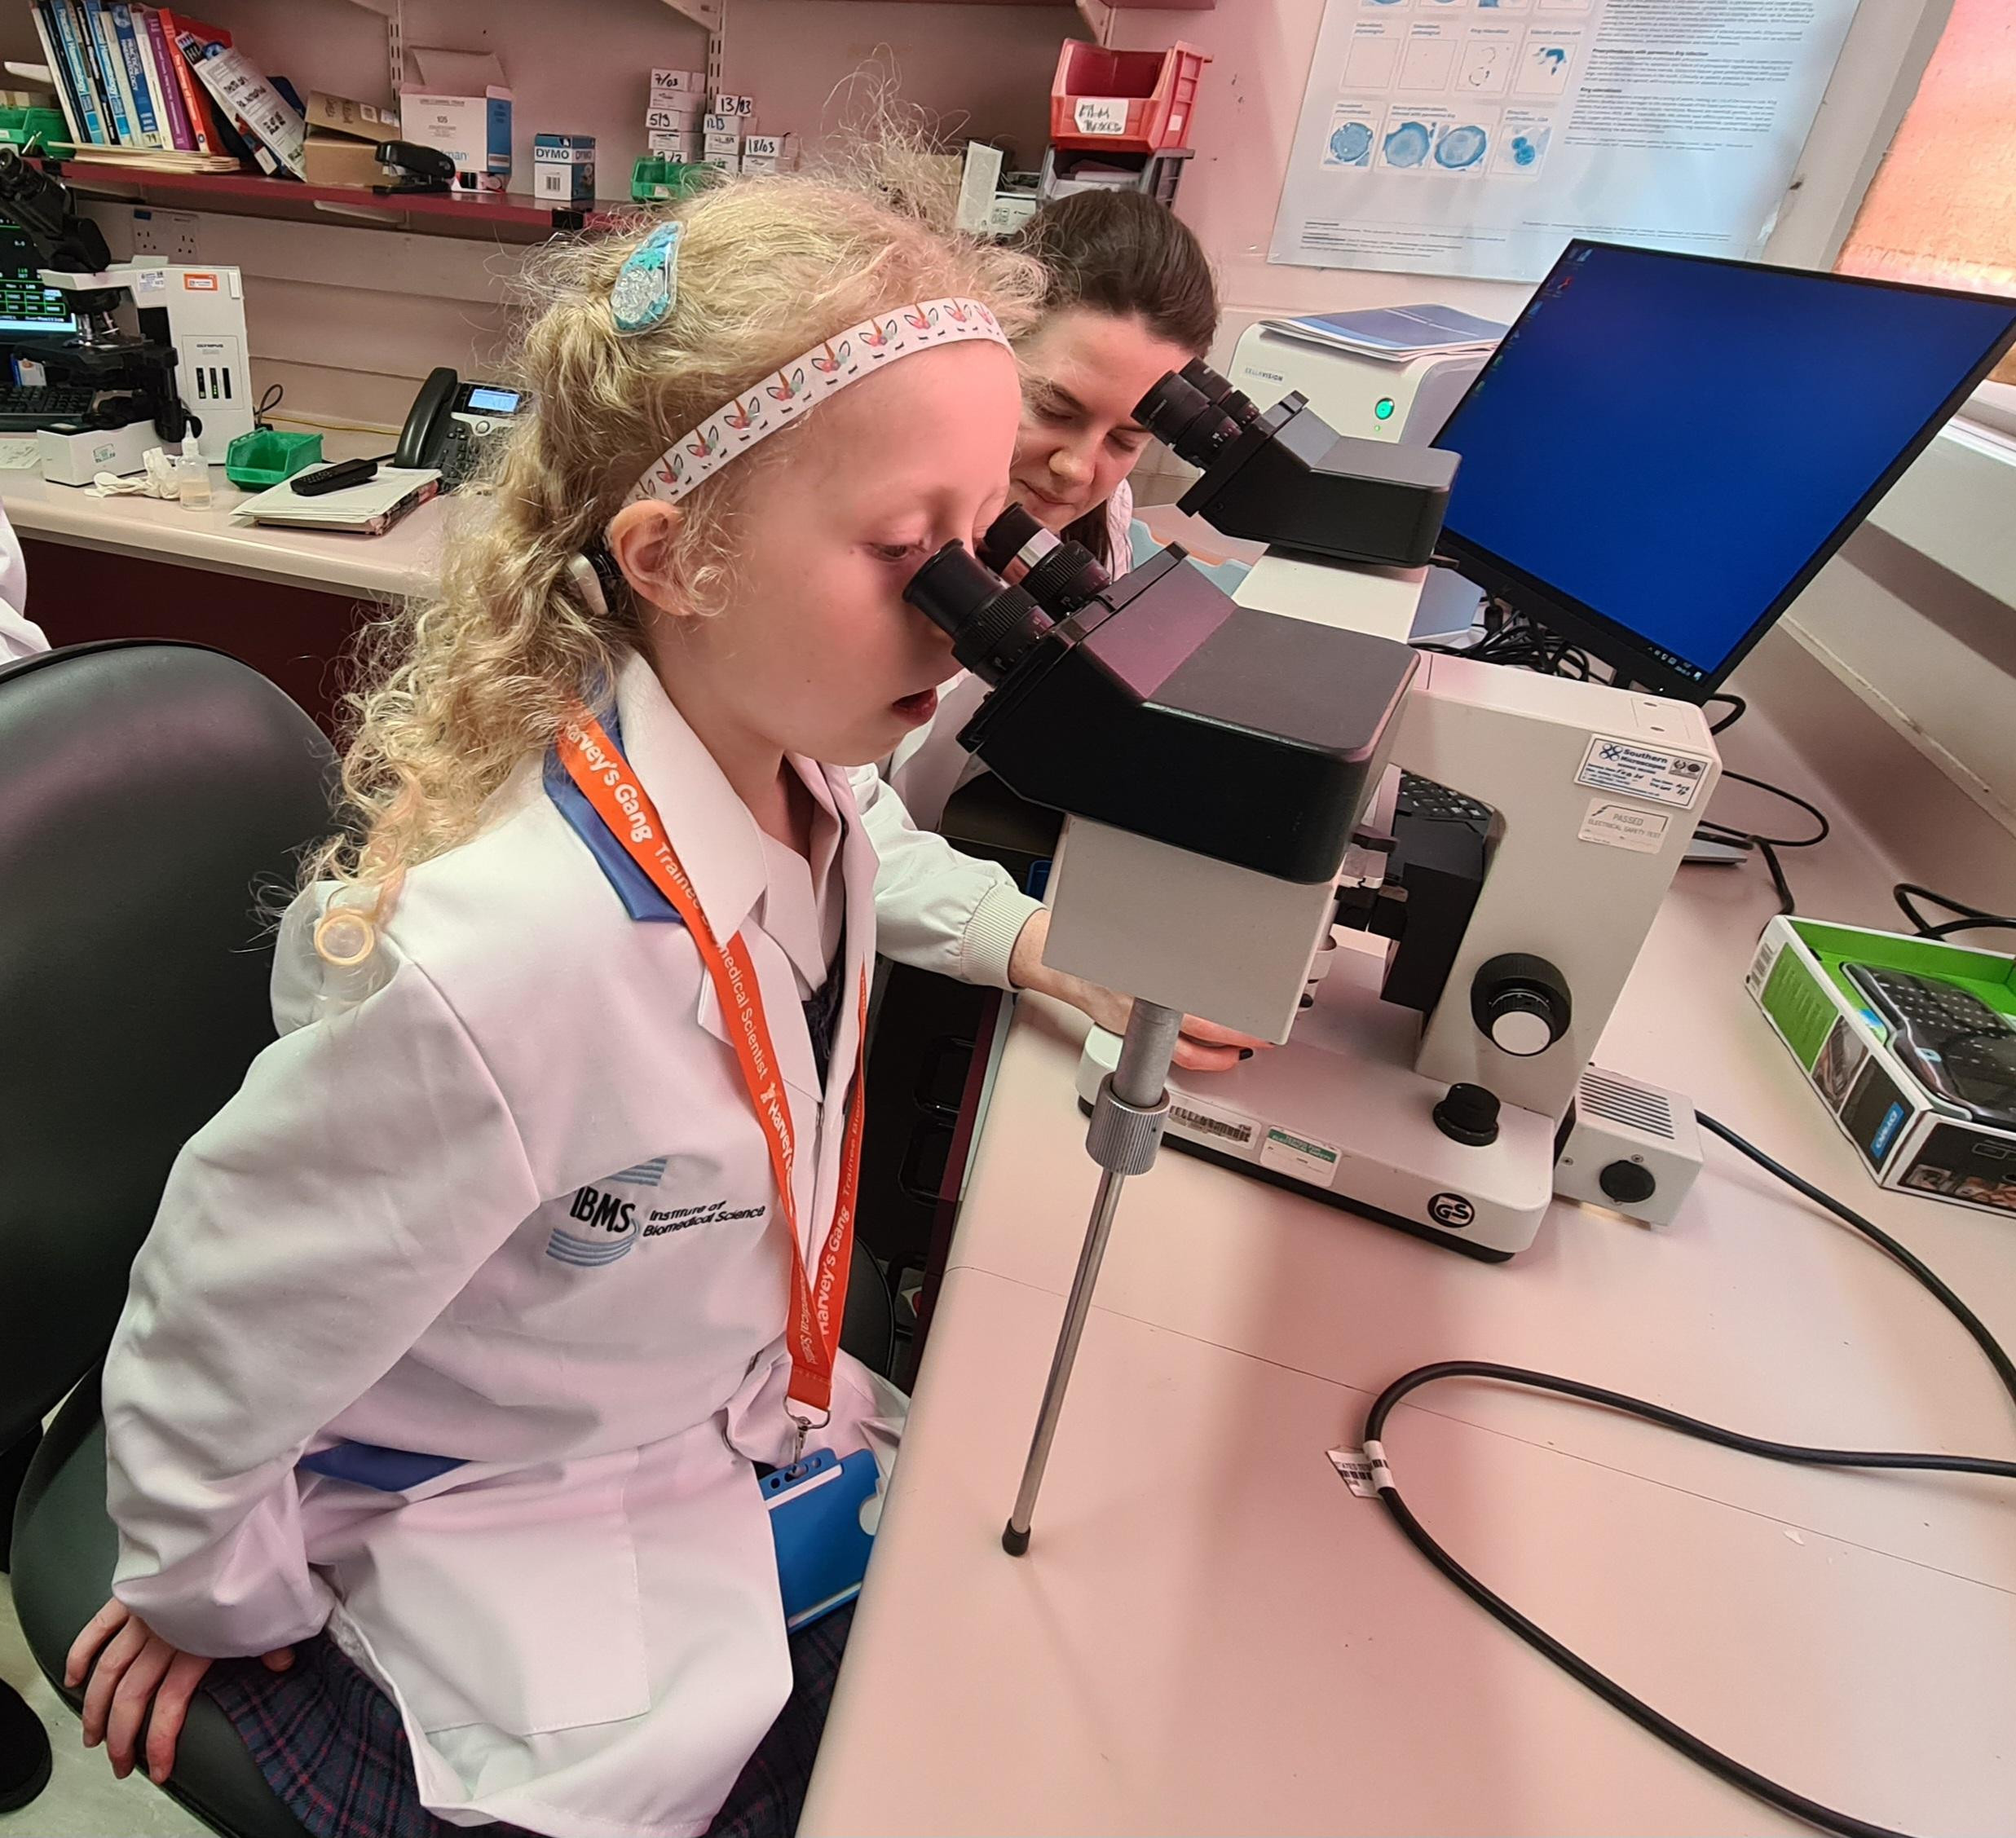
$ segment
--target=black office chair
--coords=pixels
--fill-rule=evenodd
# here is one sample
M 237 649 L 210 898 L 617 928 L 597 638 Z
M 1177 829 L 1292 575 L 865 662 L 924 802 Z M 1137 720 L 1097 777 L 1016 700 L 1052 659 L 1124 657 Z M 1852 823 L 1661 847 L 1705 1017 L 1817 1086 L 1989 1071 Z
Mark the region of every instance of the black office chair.
M 325 739 L 300 709 L 265 679 L 223 655 L 194 646 L 117 640 L 43 655 L 0 669 L 0 1451 L 34 1435 L 46 1413 L 69 1394 L 31 1461 L 13 1515 L 12 1585 L 20 1624 L 38 1665 L 60 1691 L 68 1647 L 108 1594 L 117 1539 L 108 1514 L 97 1371 L 124 1300 L 130 1264 L 151 1225 L 170 1166 L 185 1140 L 236 1091 L 251 1060 L 273 1037 L 268 994 L 271 941 L 254 905 L 258 890 L 290 885 L 297 851 L 328 830 L 333 760 Z M 302 1838 L 302 1828 L 269 1789 L 223 1712 L 200 1694 L 192 1704 L 167 1792 L 227 1838 Z M 841 1340 L 858 1359 L 886 1372 L 893 1349 L 893 1316 L 881 1274 L 858 1245 Z
M 0 1448 L 33 1435 L 46 1411 L 71 1394 L 31 1461 L 15 1511 L 11 1578 L 20 1621 L 36 1660 L 58 1689 L 68 1645 L 108 1595 L 117 1542 L 105 1510 L 104 1456 L 95 1372 L 124 1300 L 129 1265 L 150 1226 L 169 1167 L 183 1144 L 236 1089 L 250 1060 L 273 1036 L 268 994 L 271 945 L 257 898 L 292 881 L 296 852 L 329 828 L 333 755 L 320 732 L 285 695 L 243 664 L 206 648 L 113 641 L 31 657 L 0 672 Z M 223 1714 L 202 1697 L 193 1704 L 169 1791 L 201 1820 L 235 1838 L 299 1838 L 302 1829 L 271 1792 Z

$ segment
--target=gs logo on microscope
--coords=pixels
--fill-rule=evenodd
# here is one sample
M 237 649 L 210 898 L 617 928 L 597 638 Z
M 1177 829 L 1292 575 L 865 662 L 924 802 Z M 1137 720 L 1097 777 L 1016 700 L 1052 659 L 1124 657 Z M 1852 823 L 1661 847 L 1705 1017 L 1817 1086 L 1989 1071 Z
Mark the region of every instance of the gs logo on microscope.
M 1427 1207 L 1429 1218 L 1438 1224 L 1451 1229 L 1461 1229 L 1472 1223 L 1476 1217 L 1475 1205 L 1462 1195 L 1451 1192 L 1445 1192 L 1432 1197 Z

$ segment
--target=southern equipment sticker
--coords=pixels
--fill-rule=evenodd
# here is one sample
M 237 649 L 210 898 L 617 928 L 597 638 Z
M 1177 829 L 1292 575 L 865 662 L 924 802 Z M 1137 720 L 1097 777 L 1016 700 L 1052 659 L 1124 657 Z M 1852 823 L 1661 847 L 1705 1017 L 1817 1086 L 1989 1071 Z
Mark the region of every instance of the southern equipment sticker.
M 1683 809 L 1692 809 L 1709 774 L 1709 759 L 1599 734 L 1591 739 L 1576 782 L 1599 791 L 1617 793 Z

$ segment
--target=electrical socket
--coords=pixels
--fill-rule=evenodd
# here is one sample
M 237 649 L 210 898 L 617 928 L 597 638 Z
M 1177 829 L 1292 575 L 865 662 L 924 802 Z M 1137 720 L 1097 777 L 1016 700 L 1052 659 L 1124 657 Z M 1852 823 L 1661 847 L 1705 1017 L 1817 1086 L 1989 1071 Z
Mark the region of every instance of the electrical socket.
M 175 265 L 198 262 L 197 231 L 199 220 L 197 214 L 136 209 L 132 213 L 134 256 L 158 256 Z

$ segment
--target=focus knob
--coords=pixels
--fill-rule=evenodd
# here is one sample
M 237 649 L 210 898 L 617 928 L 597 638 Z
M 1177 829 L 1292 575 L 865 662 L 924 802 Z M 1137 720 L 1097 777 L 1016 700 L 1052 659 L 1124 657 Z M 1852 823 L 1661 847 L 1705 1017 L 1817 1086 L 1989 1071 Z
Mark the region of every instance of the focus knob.
M 1621 1204 L 1639 1204 L 1650 1198 L 1656 1190 L 1657 1183 L 1652 1173 L 1640 1163 L 1621 1160 L 1606 1166 L 1599 1175 L 1599 1185 L 1606 1197 Z
M 1471 1083 L 1460 1082 L 1452 1085 L 1432 1112 L 1432 1119 L 1443 1135 L 1467 1146 L 1485 1147 L 1494 1142 L 1498 1136 L 1500 1101 L 1489 1090 Z
M 1476 973 L 1471 989 L 1471 1012 L 1478 1029 L 1500 1050 L 1513 1056 L 1530 1057 L 1545 1051 L 1568 1030 L 1572 1017 L 1572 1002 L 1565 979 L 1547 959 L 1524 954 L 1505 954 L 1487 961 Z

